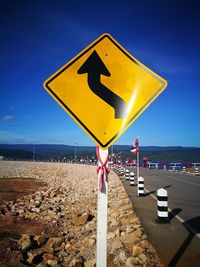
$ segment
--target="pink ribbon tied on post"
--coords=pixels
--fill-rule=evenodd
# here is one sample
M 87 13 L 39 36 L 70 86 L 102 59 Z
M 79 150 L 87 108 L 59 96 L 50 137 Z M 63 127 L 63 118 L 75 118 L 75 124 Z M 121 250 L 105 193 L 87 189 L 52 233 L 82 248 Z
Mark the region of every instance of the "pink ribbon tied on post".
M 105 161 L 106 162 L 102 162 L 99 152 L 99 148 L 98 145 L 96 149 L 97 157 L 98 159 L 100 164 L 97 168 L 98 177 L 99 189 L 101 193 L 103 189 L 103 185 L 104 185 L 107 178 L 107 175 L 110 171 L 106 165 L 108 160 L 108 155 L 107 157 Z

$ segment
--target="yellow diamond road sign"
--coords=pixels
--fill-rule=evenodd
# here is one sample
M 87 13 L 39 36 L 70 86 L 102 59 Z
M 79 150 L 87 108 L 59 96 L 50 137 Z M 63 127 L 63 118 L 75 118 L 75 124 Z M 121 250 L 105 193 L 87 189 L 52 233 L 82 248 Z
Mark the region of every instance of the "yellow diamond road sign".
M 116 141 L 122 134 L 150 104 L 167 86 L 167 82 L 136 59 L 130 54 L 109 34 L 103 34 L 65 65 L 44 82 L 44 86 L 47 91 L 83 129 L 94 141 L 99 146 L 104 149 L 108 147 Z

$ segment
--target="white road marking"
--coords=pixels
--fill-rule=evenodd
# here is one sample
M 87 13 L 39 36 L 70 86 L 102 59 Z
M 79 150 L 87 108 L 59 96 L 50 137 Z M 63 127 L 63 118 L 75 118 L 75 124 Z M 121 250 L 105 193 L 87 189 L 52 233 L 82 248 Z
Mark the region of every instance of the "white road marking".
M 173 213 L 171 209 L 168 207 L 169 212 L 172 212 L 172 213 L 179 222 L 183 224 L 184 223 L 190 231 L 192 233 L 198 238 L 200 239 L 200 233 L 199 233 L 193 228 L 184 221 L 180 216 L 173 214 Z M 151 193 L 150 192 L 148 189 L 144 188 L 144 189 L 147 193 L 151 195 L 151 197 L 157 201 L 157 197 L 156 197 Z

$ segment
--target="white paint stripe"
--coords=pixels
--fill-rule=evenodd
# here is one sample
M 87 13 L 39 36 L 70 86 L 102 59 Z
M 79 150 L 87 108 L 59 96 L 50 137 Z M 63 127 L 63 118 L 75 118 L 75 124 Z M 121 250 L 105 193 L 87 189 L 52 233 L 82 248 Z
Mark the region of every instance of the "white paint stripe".
M 174 214 L 176 219 L 183 224 L 184 222 L 185 224 L 190 231 L 192 233 L 198 238 L 200 239 L 200 233 L 199 233 L 194 229 L 187 224 L 180 216 Z M 150 196 L 151 194 L 151 197 L 157 201 L 157 199 L 151 192 Z M 144 188 L 144 190 L 148 193 L 150 193 L 150 191 L 148 189 Z M 168 211 L 173 213 L 171 209 L 169 208 L 168 207 Z

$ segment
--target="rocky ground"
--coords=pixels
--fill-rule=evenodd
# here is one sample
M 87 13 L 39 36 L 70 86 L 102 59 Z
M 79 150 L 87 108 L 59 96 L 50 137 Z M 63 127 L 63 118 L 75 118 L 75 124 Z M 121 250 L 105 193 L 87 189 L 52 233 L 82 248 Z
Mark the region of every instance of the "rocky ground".
M 16 162 L 2 162 L 0 164 L 0 178 L 7 179 L 13 177 L 30 178 L 34 178 L 45 183 L 45 186 L 40 187 L 32 193 L 26 194 L 15 200 L 5 200 L 0 202 L 0 266 L 4 267 L 9 266 L 34 266 L 41 267 L 56 266 L 77 267 L 81 266 L 90 267 L 95 267 L 96 237 L 97 190 L 97 175 L 95 166 L 60 163 Z M 149 242 L 139 220 L 136 215 L 126 192 L 123 187 L 118 175 L 112 171 L 109 175 L 108 228 L 108 267 L 121 266 L 131 267 L 132 266 L 162 266 L 158 257 L 154 249 Z

